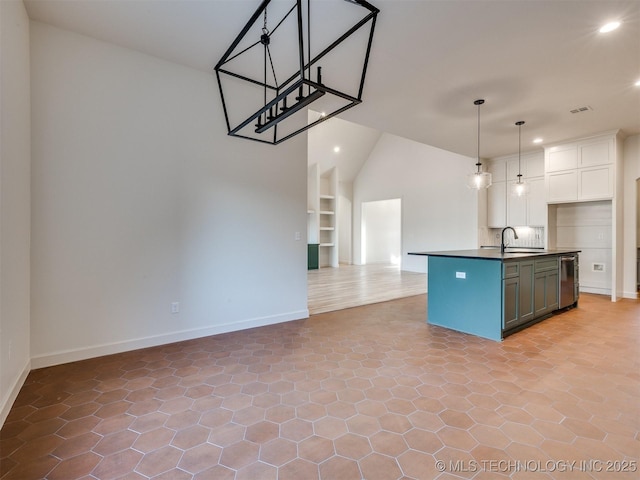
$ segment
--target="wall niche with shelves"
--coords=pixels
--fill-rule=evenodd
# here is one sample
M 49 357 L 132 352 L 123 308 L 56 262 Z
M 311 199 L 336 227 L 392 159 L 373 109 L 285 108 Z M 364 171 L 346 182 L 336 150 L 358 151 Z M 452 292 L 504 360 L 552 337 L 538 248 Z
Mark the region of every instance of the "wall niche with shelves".
M 309 167 L 308 176 L 308 244 L 318 244 L 318 267 L 338 267 L 339 252 L 338 247 L 338 224 L 337 220 L 338 202 L 338 173 L 335 167 L 320 175 L 317 163 Z

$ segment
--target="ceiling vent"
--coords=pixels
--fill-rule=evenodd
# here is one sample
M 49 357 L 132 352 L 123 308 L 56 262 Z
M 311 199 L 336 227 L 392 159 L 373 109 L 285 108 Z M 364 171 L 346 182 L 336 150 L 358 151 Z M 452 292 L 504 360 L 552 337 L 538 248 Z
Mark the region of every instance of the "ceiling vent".
M 593 109 L 593 108 L 589 106 L 583 106 L 581 107 L 575 108 L 571 110 L 570 109 L 570 113 L 575 114 L 585 112 L 594 110 Z

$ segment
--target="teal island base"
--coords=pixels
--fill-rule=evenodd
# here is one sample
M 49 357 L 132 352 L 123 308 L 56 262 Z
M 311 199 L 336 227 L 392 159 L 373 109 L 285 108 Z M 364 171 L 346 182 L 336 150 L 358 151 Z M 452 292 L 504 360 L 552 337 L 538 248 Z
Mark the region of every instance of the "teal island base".
M 498 341 L 502 339 L 502 262 L 488 261 L 481 259 L 457 258 L 428 256 L 428 296 L 427 319 L 428 323 L 445 327 Z
M 427 283 L 428 296 L 427 317 L 428 323 L 498 341 L 509 335 L 540 321 L 562 308 L 577 306 L 578 294 L 577 271 L 578 251 L 544 250 L 509 252 L 480 249 L 444 252 L 420 252 L 411 254 L 428 256 Z M 575 277 L 572 269 L 569 277 L 563 268 L 568 255 L 575 261 Z M 564 295 L 562 302 L 560 295 L 568 290 L 571 296 L 568 303 Z M 573 284 L 567 286 L 568 277 Z

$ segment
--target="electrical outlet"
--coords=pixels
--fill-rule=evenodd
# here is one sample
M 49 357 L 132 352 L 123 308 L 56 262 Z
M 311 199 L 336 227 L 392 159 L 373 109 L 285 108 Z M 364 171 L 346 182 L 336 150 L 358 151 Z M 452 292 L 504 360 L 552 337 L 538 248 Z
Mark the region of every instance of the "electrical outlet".
M 456 274 L 456 278 L 459 279 L 466 279 L 466 272 L 458 272 L 457 270 Z
M 295 232 L 294 237 L 295 241 L 300 241 L 301 239 L 301 232 Z
M 179 302 L 172 302 L 171 305 L 171 312 L 172 314 L 176 314 L 179 313 L 179 306 L 180 308 Z

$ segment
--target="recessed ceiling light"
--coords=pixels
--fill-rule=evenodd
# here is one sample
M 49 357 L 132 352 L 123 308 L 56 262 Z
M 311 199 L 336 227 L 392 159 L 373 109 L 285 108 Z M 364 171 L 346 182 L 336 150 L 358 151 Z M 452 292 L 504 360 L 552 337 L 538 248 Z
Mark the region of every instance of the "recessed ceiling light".
M 636 81 L 634 85 L 640 87 L 640 80 L 639 80 L 637 81 Z
M 606 24 L 602 26 L 599 30 L 600 33 L 607 33 L 617 29 L 621 24 L 622 23 L 618 21 L 614 21 Z
M 541 138 L 535 138 L 533 141 L 533 143 L 538 144 L 543 142 L 543 139 Z
M 340 148 L 339 146 L 335 146 L 333 150 L 335 152 L 333 153 L 338 153 L 340 152 Z

